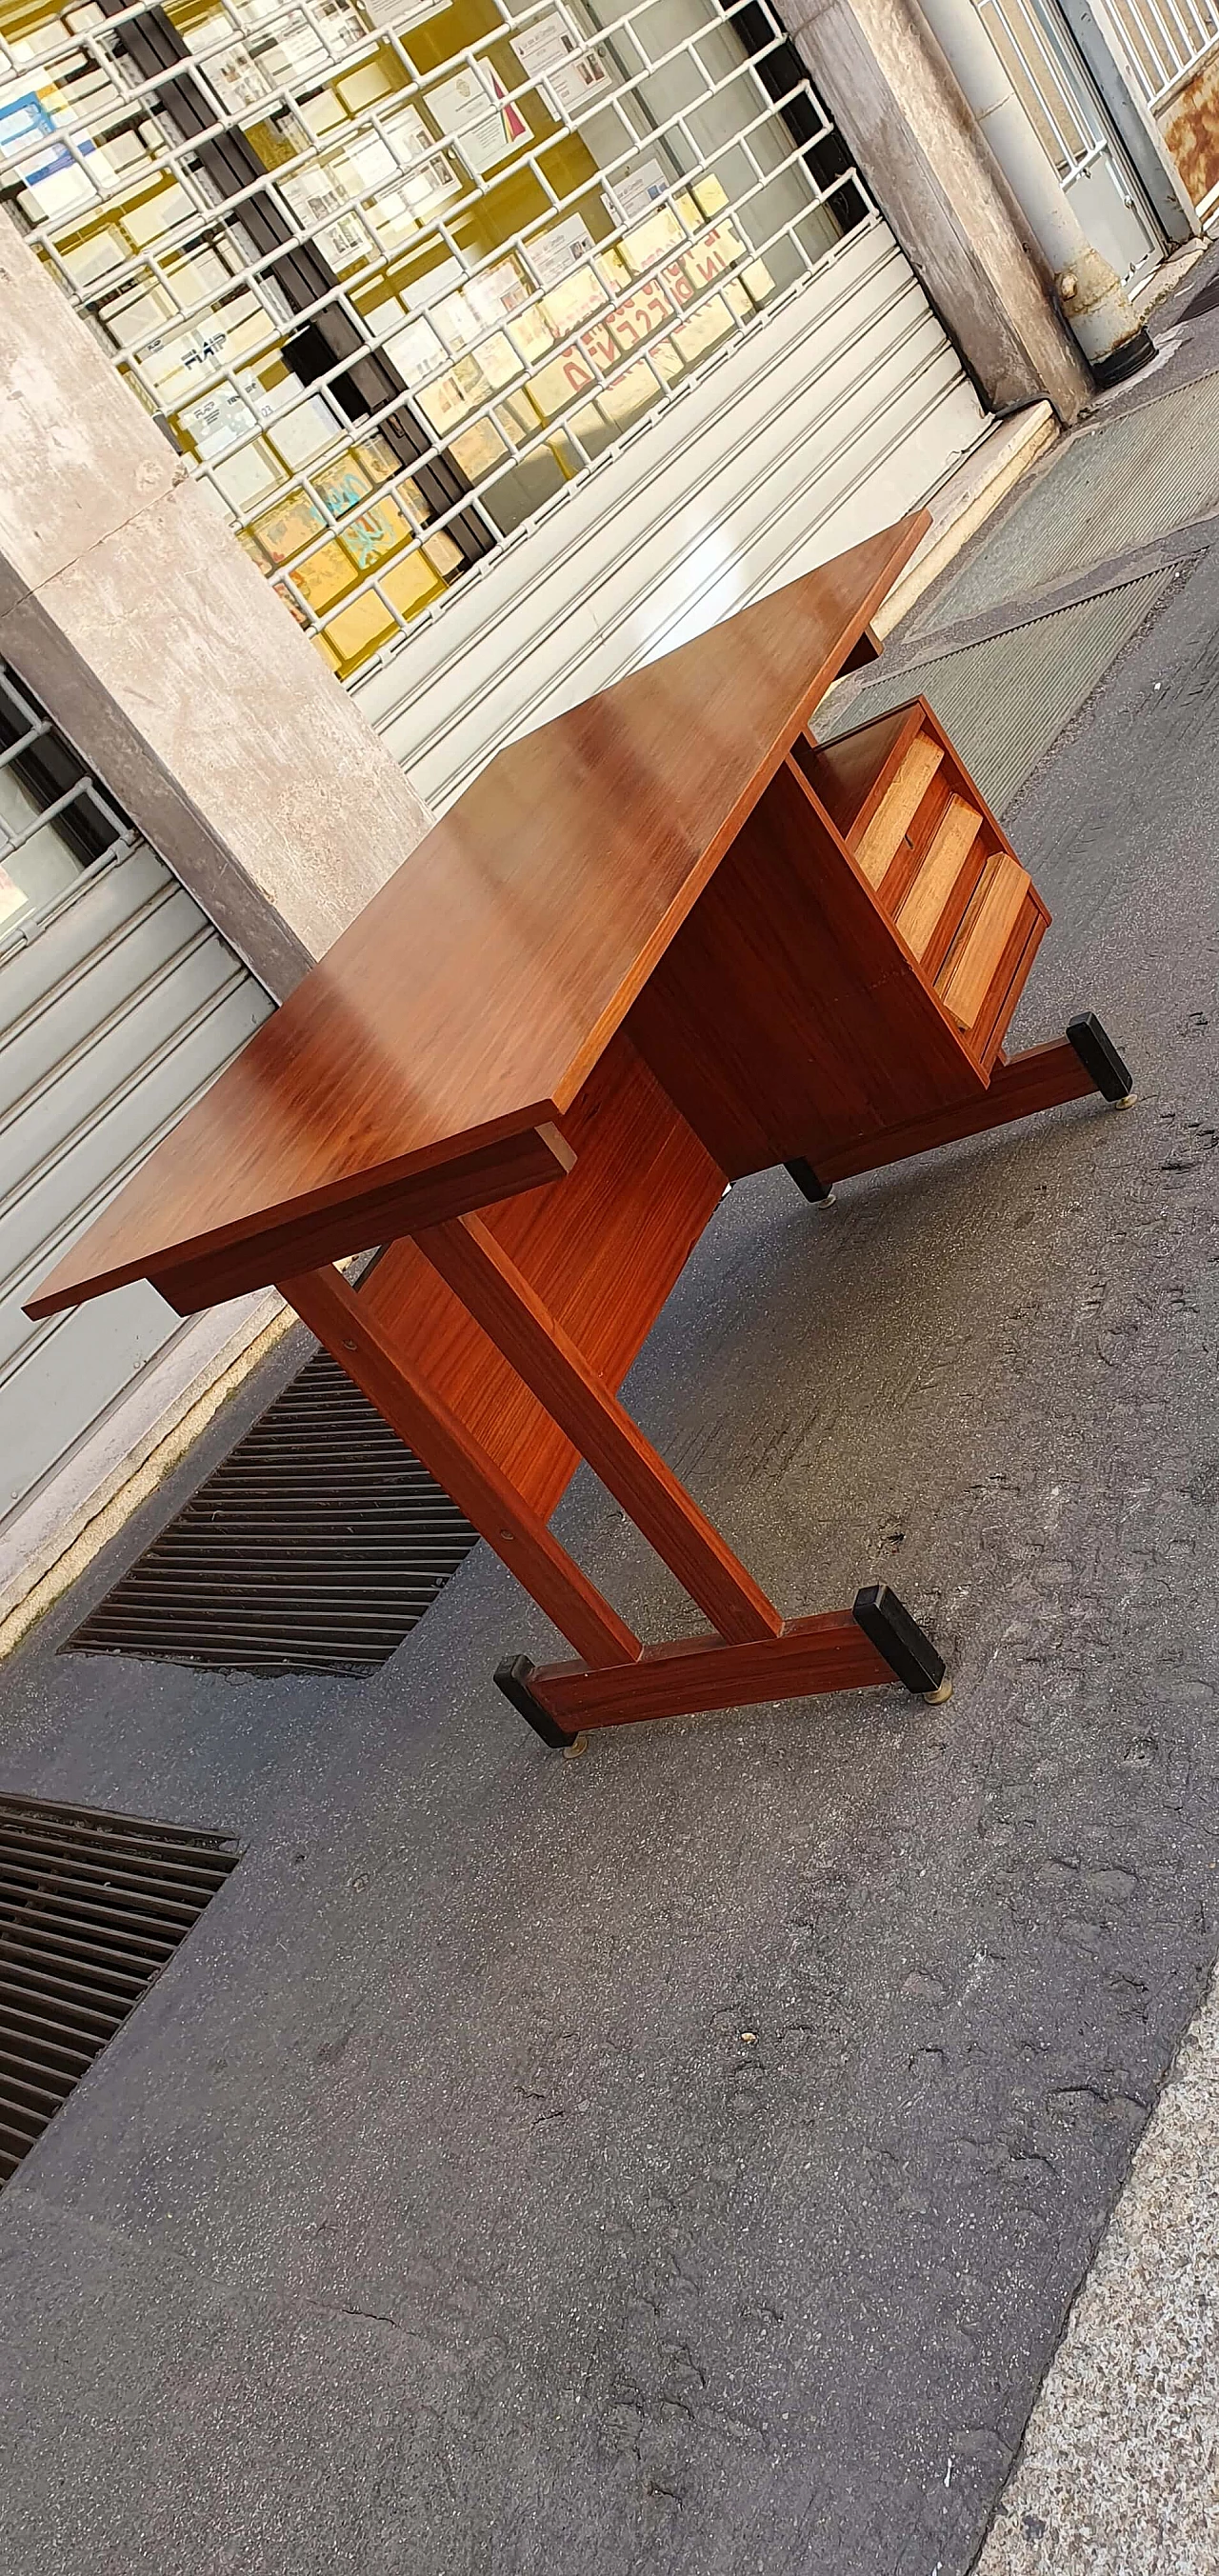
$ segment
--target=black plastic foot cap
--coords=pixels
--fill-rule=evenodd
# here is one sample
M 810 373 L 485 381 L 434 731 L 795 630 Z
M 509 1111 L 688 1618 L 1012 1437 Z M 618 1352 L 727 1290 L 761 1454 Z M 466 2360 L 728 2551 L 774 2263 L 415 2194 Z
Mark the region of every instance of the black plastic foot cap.
M 804 1197 L 812 1203 L 824 1204 L 834 1200 L 834 1186 L 822 1181 L 809 1161 L 802 1158 L 796 1158 L 785 1163 L 784 1167 Z
M 906 1687 L 912 1692 L 926 1697 L 940 1693 L 946 1677 L 945 1662 L 897 1595 L 882 1583 L 859 1590 L 853 1608 L 854 1619 Z
M 499 1663 L 494 1676 L 496 1686 L 549 1749 L 563 1752 L 573 1748 L 580 1739 L 577 1734 L 563 1730 L 528 1688 L 535 1669 L 531 1660 L 522 1654 Z
M 1134 1087 L 1132 1074 L 1099 1020 L 1093 1013 L 1077 1015 L 1068 1023 L 1067 1036 L 1098 1091 L 1112 1104 L 1130 1099 Z

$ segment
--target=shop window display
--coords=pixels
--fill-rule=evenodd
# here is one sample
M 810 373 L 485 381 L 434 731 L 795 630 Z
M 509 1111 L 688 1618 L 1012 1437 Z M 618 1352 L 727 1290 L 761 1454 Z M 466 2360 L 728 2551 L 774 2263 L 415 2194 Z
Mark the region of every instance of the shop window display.
M 606 0 L 238 0 L 173 0 L 149 10 L 90 0 L 54 13 L 0 0 L 0 185 L 143 401 L 193 464 L 216 509 L 341 678 L 363 668 L 503 541 L 528 523 L 814 271 L 872 209 L 764 0 L 650 0 L 614 12 Z

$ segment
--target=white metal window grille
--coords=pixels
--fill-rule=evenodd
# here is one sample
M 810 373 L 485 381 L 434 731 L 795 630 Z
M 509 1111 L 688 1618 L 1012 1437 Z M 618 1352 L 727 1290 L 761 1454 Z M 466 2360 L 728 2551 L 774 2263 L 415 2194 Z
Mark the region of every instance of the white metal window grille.
M 0 952 L 25 937 L 32 923 L 76 886 L 82 870 L 135 843 L 133 828 L 7 666 L 0 663 Z
M 1108 16 L 1113 20 L 1126 55 L 1151 108 L 1163 107 L 1175 90 L 1219 48 L 1219 7 L 1214 0 L 1108 0 Z
M 1156 267 L 1163 253 L 1157 230 L 1141 213 L 1138 192 L 1109 131 L 1084 64 L 1054 0 L 974 0 L 979 16 L 1067 194 L 1076 191 L 1075 206 L 1085 231 L 1127 280 Z M 1143 5 L 1143 0 L 1126 0 L 1126 5 Z
M 4 3 L 7 59 L 0 61 L 0 174 L 34 238 L 148 407 L 160 417 L 246 548 L 342 678 L 371 663 L 502 540 L 531 526 L 587 470 L 821 268 L 844 237 L 876 221 L 875 210 L 766 0 L 318 0 L 171 0 L 153 8 L 87 0 L 58 12 Z

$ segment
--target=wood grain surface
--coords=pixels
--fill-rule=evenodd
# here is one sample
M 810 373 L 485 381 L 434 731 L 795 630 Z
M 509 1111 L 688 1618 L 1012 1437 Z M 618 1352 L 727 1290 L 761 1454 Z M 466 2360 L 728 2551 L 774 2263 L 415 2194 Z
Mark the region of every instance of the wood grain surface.
M 876 892 L 864 879 L 799 765 L 790 760 L 778 771 L 696 909 L 668 950 L 630 1014 L 627 1032 L 729 1178 L 805 1155 L 821 1173 L 824 1156 L 914 1115 L 984 1088 L 963 1041 L 926 979 L 895 936 Z
M 507 1480 L 476 1439 L 406 1357 L 389 1340 L 341 1274 L 331 1267 L 280 1281 L 281 1293 L 326 1349 L 421 1460 L 572 1645 L 590 1662 L 620 1665 L 640 1655 L 639 1640 Z
M 529 1688 L 562 1725 L 592 1728 L 876 1685 L 893 1685 L 895 1674 L 847 1610 L 788 1622 L 780 1636 L 747 1644 L 722 1644 L 711 1638 L 689 1637 L 646 1649 L 628 1665 L 607 1669 L 576 1665 L 539 1667 L 531 1676 Z
M 236 1244 L 276 1236 L 268 1280 L 293 1267 L 281 1230 L 291 1220 L 352 1205 L 350 1239 L 326 1241 L 331 1258 L 367 1245 L 361 1205 L 372 1193 L 562 1115 L 930 522 L 921 510 L 503 750 L 46 1281 L 29 1310 L 44 1315 L 132 1278 L 188 1267 Z M 471 1207 L 504 1195 L 491 1184 L 469 1198 Z
M 577 1158 L 569 1179 L 482 1211 L 484 1221 L 607 1386 L 616 1391 L 722 1197 L 726 1178 L 620 1029 L 601 1057 L 563 1123 Z M 549 1516 L 574 1471 L 580 1451 L 452 1289 L 438 1277 L 412 1238 L 393 1242 L 359 1291 L 362 1303 L 456 1412 L 536 1512 Z
M 625 1410 L 480 1217 L 472 1214 L 424 1231 L 418 1239 L 425 1256 L 497 1344 L 725 1641 L 741 1642 L 777 1636 L 784 1626 L 780 1614 Z

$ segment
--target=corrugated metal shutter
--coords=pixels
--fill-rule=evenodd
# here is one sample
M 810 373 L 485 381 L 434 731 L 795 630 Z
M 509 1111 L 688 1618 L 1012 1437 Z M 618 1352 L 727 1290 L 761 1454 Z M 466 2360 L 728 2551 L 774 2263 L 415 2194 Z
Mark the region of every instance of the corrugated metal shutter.
M 32 1324 L 21 1301 L 191 1101 L 203 1091 L 273 1007 L 270 998 L 156 854 L 130 838 L 113 855 L 93 864 L 0 955 L 0 1527 L 121 1394 L 135 1373 L 184 1328 L 163 1300 L 143 1282 L 70 1314 Z
M 407 638 L 397 654 L 351 686 L 359 704 L 396 753 L 433 811 L 443 812 L 498 747 L 863 538 L 923 500 L 990 424 L 912 269 L 880 220 L 848 240 L 786 303 L 523 533 L 465 579 L 439 616 Z

